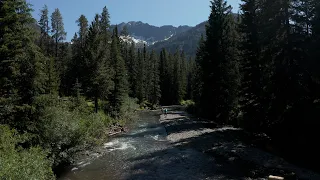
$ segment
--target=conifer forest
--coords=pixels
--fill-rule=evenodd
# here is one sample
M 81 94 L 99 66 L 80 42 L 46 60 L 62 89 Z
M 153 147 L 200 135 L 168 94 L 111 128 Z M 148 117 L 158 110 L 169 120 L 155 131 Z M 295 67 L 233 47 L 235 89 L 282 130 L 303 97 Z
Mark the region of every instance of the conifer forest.
M 127 123 L 135 121 L 138 112 L 158 110 L 163 106 L 182 105 L 190 115 L 214 122 L 219 126 L 230 126 L 243 129 L 249 133 L 264 133 L 269 136 L 281 155 L 300 165 L 320 172 L 319 167 L 311 164 L 317 164 L 320 160 L 318 144 L 320 119 L 320 0 L 242 0 L 238 14 L 231 11 L 232 7 L 224 0 L 211 0 L 210 12 L 205 27 L 205 31 L 197 41 L 196 55 L 192 55 L 180 48 L 155 50 L 146 45 L 140 46 L 127 38 L 131 34 L 126 27 L 111 26 L 109 10 L 104 6 L 93 18 L 79 14 L 79 18 L 74 20 L 78 27 L 78 32 L 68 35 L 73 37 L 71 42 L 67 42 L 63 15 L 58 8 L 51 13 L 46 5 L 41 9 L 32 9 L 32 5 L 25 0 L 0 0 L 0 179 L 55 179 L 59 171 L 73 162 L 75 154 L 91 147 L 98 146 L 107 141 L 108 133 L 112 129 L 125 127 Z M 33 10 L 39 12 L 41 18 L 37 19 L 30 14 Z

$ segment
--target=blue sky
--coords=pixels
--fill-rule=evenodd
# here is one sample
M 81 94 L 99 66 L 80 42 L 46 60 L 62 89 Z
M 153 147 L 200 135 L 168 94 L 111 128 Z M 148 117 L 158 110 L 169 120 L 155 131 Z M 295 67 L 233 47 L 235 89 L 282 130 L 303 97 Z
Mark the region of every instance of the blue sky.
M 78 30 L 78 28 L 75 22 L 83 13 L 90 22 L 96 13 L 101 13 L 104 6 L 107 6 L 111 17 L 111 24 L 118 24 L 122 22 L 135 21 L 140 21 L 158 26 L 165 25 L 172 25 L 176 26 L 183 25 L 187 25 L 194 26 L 208 19 L 210 12 L 210 7 L 209 9 L 210 1 L 208 0 L 28 0 L 26 1 L 32 4 L 34 9 L 33 16 L 37 20 L 39 20 L 40 9 L 46 4 L 49 9 L 49 16 L 55 8 L 59 8 L 63 17 L 66 33 L 67 31 L 67 41 L 69 41 Z M 237 13 L 240 0 L 229 0 L 228 3 L 233 6 L 233 11 Z

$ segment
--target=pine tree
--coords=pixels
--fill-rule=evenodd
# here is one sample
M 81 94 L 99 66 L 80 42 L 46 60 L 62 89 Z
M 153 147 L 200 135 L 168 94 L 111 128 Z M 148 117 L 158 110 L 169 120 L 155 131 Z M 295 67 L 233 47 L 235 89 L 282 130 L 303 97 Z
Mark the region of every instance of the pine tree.
M 33 119 L 30 113 L 34 97 L 43 93 L 44 93 L 45 75 L 42 70 L 44 65 L 43 61 L 45 57 L 41 53 L 39 48 L 33 43 L 35 42 L 34 31 L 29 25 L 35 22 L 31 15 L 31 10 L 30 5 L 23 0 L 11 1 L 13 0 L 6 0 L 0 2 L 0 51 L 0 106 L 5 107 L 0 110 L 0 118 L 1 123 L 9 124 L 18 129 L 23 131 L 30 130 L 34 127 Z
M 46 54 L 47 55 L 49 55 L 50 51 L 50 35 L 49 37 L 50 29 L 51 29 L 49 25 L 49 18 L 48 13 L 49 13 L 47 5 L 45 5 L 41 11 L 40 18 L 39 23 L 38 21 L 41 30 L 40 45 L 40 46 L 42 49 Z
M 105 50 L 106 56 L 107 62 L 106 60 L 107 66 L 109 66 L 111 65 L 110 51 L 111 47 L 110 48 L 110 43 L 112 39 L 111 40 L 110 23 L 110 16 L 107 7 L 104 7 L 102 12 L 100 16 L 100 23 L 101 37 L 103 42 L 103 46 Z M 112 77 L 112 74 L 111 75 Z
M 182 85 L 181 68 L 181 59 L 179 51 L 176 51 L 173 57 L 174 62 L 174 66 L 173 83 L 173 95 L 174 99 L 173 103 L 176 104 L 180 103 L 180 102 L 182 99 Z
M 138 65 L 138 72 L 137 81 L 137 85 L 136 89 L 137 95 L 136 95 L 139 100 L 139 103 L 142 103 L 144 101 L 145 95 L 144 83 L 145 71 L 144 73 L 145 69 L 143 55 L 140 50 L 139 48 L 138 51 L 137 55 Z
M 79 34 L 79 40 L 80 48 L 83 49 L 85 48 L 87 36 L 88 34 L 88 22 L 87 18 L 83 15 L 81 15 L 77 21 L 76 21 L 78 25 L 79 29 L 78 36 Z
M 112 105 L 115 114 L 113 115 L 118 116 L 122 114 L 121 109 L 126 97 L 128 96 L 128 90 L 127 73 L 126 69 L 125 62 L 120 53 L 120 42 L 118 34 L 118 31 L 117 26 L 113 31 L 112 41 L 111 48 L 111 55 L 112 61 L 114 64 L 115 75 L 113 81 L 114 79 L 114 86 L 112 98 Z
M 242 52 L 241 67 L 242 78 L 241 97 L 241 107 L 243 114 L 243 122 L 247 128 L 258 129 L 261 121 L 265 118 L 266 114 L 265 109 L 265 103 L 263 89 L 264 89 L 263 78 L 263 74 L 265 65 L 261 61 L 261 54 L 262 48 L 261 41 L 259 35 L 259 29 L 260 24 L 259 19 L 261 15 L 256 10 L 260 8 L 257 0 L 243 0 L 243 4 L 241 5 L 242 15 L 241 20 L 240 29 L 242 36 L 241 48 Z
M 59 10 L 60 9 L 55 9 L 51 16 L 51 27 L 52 37 L 54 40 L 54 49 L 55 65 L 56 71 L 61 79 L 65 79 L 66 69 L 67 64 L 68 60 L 65 55 L 63 49 L 63 44 L 62 44 L 66 37 L 66 33 L 64 30 L 64 25 L 62 16 Z M 61 95 L 64 89 L 63 86 L 63 84 L 60 84 L 61 86 L 60 90 L 61 89 L 60 93 Z
M 121 36 L 125 36 L 125 37 L 129 36 L 129 32 L 127 26 L 123 26 L 123 28 L 120 33 Z
M 54 38 L 55 44 L 55 57 L 58 57 L 59 45 L 59 43 L 66 39 L 66 33 L 64 29 L 64 25 L 62 16 L 59 10 L 60 9 L 55 9 L 51 16 L 52 30 L 53 35 L 51 36 Z
M 73 88 L 71 85 L 75 84 L 76 79 L 81 85 L 85 79 L 85 77 L 87 73 L 86 64 L 85 53 L 87 46 L 87 42 L 86 44 L 88 33 L 88 22 L 87 18 L 83 15 L 81 15 L 77 21 L 76 21 L 78 25 L 79 29 L 77 34 L 76 32 L 72 40 L 72 56 L 70 62 L 68 63 L 67 70 L 67 78 L 65 84 L 67 85 L 65 95 L 69 95 L 73 94 L 72 88 Z
M 95 112 L 98 112 L 98 100 L 101 99 L 106 100 L 109 94 L 112 89 L 110 71 L 110 65 L 106 62 L 108 61 L 107 56 L 104 50 L 103 42 L 101 36 L 99 19 L 99 15 L 97 14 L 89 29 L 87 41 L 87 46 L 85 54 L 86 62 L 87 62 L 86 66 L 87 72 L 86 77 L 83 84 L 86 88 L 86 92 L 87 96 L 93 98 L 95 106 Z
M 169 53 L 168 56 L 168 91 L 169 95 L 168 104 L 177 104 L 177 89 L 178 85 L 176 81 L 177 77 L 176 64 L 176 58 L 180 57 L 176 54 Z
M 204 42 L 205 42 L 203 34 L 202 34 L 200 39 L 199 42 L 195 59 L 195 65 L 193 70 L 194 74 L 192 80 L 192 86 L 194 87 L 192 90 L 192 96 L 194 101 L 199 105 L 200 103 L 202 92 L 202 88 L 203 84 L 202 79 L 202 72 L 203 74 L 202 68 L 203 58 L 205 54 L 205 46 Z
M 235 56 L 236 52 L 235 50 L 236 46 L 235 41 L 235 24 L 231 12 L 231 8 L 224 0 L 213 0 L 211 3 L 211 12 L 206 30 L 206 36 L 207 36 L 204 47 L 206 52 L 201 63 L 203 74 L 202 76 L 203 84 L 201 102 L 201 107 L 205 116 L 214 118 L 218 123 L 228 123 L 237 107 L 238 75 L 238 71 L 237 62 Z
M 194 81 L 196 73 L 196 63 L 194 58 L 190 57 L 188 63 L 187 68 L 188 66 L 187 71 L 187 87 L 186 98 L 190 100 L 193 100 L 194 99 L 193 92 L 195 88 L 194 85 Z
M 45 64 L 45 73 L 47 74 L 46 87 L 46 94 L 50 94 L 57 95 L 59 91 L 60 80 L 57 72 L 56 71 L 54 58 L 49 57 L 51 58 L 45 58 L 46 63 Z
M 138 75 L 138 59 L 136 55 L 136 50 L 135 45 L 136 44 L 132 43 L 129 50 L 128 61 L 129 59 L 128 72 L 129 77 L 130 91 L 130 96 L 133 97 L 137 97 L 137 89 L 138 83 L 137 85 Z
M 180 60 L 180 75 L 179 79 L 181 79 L 181 83 L 179 89 L 179 93 L 180 99 L 179 97 L 180 101 L 179 102 L 184 99 L 185 99 L 187 87 L 187 67 L 186 63 L 187 61 L 185 55 L 185 54 L 182 50 Z
M 150 55 L 150 60 L 151 66 L 150 70 L 151 72 L 149 78 L 151 79 L 150 88 L 150 95 L 149 102 L 154 105 L 158 105 L 161 97 L 160 81 L 159 76 L 159 61 L 156 55 L 155 51 L 152 51 Z
M 145 98 L 149 103 L 151 99 L 151 92 L 152 86 L 151 88 L 152 79 L 150 78 L 152 75 L 152 63 L 150 59 L 149 53 L 147 51 L 146 45 L 144 45 L 143 54 L 144 61 L 144 65 L 145 71 L 144 69 L 145 74 L 144 79 L 144 86 Z

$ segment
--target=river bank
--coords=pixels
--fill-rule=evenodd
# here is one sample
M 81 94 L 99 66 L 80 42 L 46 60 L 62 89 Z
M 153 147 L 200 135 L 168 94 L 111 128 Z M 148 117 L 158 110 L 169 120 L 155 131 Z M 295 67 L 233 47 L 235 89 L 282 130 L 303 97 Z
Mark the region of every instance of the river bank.
M 251 140 L 254 139 L 247 133 L 241 129 L 230 127 L 217 127 L 216 123 L 201 120 L 183 111 L 181 107 L 177 106 L 172 108 L 168 115 L 161 115 L 160 121 L 165 127 L 168 134 L 167 139 L 176 147 L 185 149 L 186 148 L 193 148 L 213 158 L 215 163 L 219 168 L 218 172 L 224 175 L 226 179 L 264 179 L 270 175 L 276 175 L 284 177 L 288 179 L 320 179 L 319 174 L 303 168 L 301 168 L 289 163 L 282 158 L 255 147 Z
M 278 175 L 293 178 L 292 173 L 296 174 L 297 179 L 320 179 L 319 175 L 308 170 L 300 168 L 288 163 L 281 158 L 261 150 L 250 145 L 246 141 L 248 134 L 240 129 L 229 127 L 218 127 L 213 122 L 203 121 L 192 116 L 184 112 L 181 106 L 169 106 L 169 111 L 167 115 L 163 115 L 160 110 L 139 112 L 139 116 L 132 124 L 128 126 L 128 132 L 119 134 L 112 137 L 100 147 L 94 151 L 86 152 L 87 153 L 83 158 L 79 158 L 67 172 L 62 175 L 59 179 L 64 180 L 75 179 L 79 180 L 86 179 L 130 180 L 167 179 L 197 179 L 201 180 L 230 179 L 253 179 L 260 180 L 265 179 L 270 175 Z

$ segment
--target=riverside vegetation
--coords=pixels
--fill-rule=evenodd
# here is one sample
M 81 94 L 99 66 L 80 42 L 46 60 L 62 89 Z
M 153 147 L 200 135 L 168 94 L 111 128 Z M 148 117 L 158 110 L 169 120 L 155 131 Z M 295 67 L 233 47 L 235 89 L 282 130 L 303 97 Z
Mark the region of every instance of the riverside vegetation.
M 141 107 L 154 107 L 158 105 L 183 104 L 188 105 L 190 110 L 198 115 L 222 125 L 227 124 L 242 127 L 249 131 L 265 132 L 283 152 L 308 165 L 319 160 L 318 149 L 315 144 L 318 136 L 319 114 L 319 66 L 320 20 L 320 5 L 318 0 L 242 0 L 238 16 L 231 13 L 231 8 L 224 0 L 211 0 L 211 12 L 206 27 L 206 32 L 200 39 L 196 57 L 190 57 L 178 49 L 173 52 L 163 48 L 159 54 L 145 47 L 138 49 L 133 42 L 124 41 L 123 37 L 130 35 L 126 28 L 118 30 L 117 26 L 111 29 L 108 10 L 105 6 L 100 14 L 96 14 L 90 24 L 84 15 L 80 15 L 77 22 L 79 29 L 74 35 L 71 43 L 64 42 L 66 36 L 62 16 L 58 8 L 49 16 L 48 7 L 44 6 L 40 11 L 40 18 L 37 23 L 31 15 L 31 5 L 24 0 L 1 0 L 0 5 L 0 166 L 0 179 L 50 179 L 55 178 L 54 170 L 71 162 L 75 153 L 93 145 L 98 145 L 106 138 L 110 127 L 123 125 L 125 121 L 132 119 L 135 110 Z

